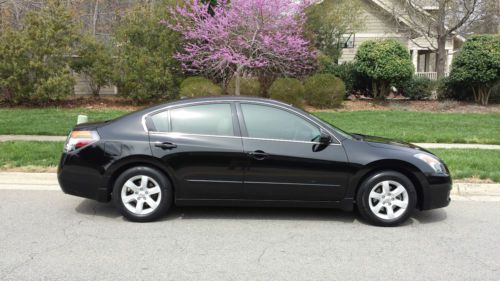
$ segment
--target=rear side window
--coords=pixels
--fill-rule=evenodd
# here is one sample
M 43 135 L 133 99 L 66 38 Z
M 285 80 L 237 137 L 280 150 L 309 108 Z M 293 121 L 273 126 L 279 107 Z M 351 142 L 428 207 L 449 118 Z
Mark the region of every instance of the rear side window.
M 157 131 L 166 132 L 170 132 L 190 134 L 215 135 L 226 136 L 234 136 L 234 132 L 231 105 L 229 104 L 207 104 L 201 105 L 188 106 L 174 109 L 154 115 L 152 119 Z
M 284 140 L 299 141 L 313 141 L 317 139 L 320 134 L 319 128 L 300 117 L 287 111 L 267 106 L 252 104 L 241 104 L 241 107 L 244 118 L 248 136 L 252 138 L 258 138 Z

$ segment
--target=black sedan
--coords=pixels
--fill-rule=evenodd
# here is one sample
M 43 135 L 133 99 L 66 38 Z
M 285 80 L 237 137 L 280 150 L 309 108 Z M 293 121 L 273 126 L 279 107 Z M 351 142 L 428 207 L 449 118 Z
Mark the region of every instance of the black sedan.
M 143 222 L 155 220 L 164 215 L 173 204 L 180 206 L 256 206 L 340 208 L 351 211 L 355 206 L 364 218 L 377 225 L 392 226 L 407 220 L 415 209 L 425 210 L 447 206 L 450 201 L 451 179 L 446 165 L 437 157 L 424 149 L 410 144 L 382 138 L 344 132 L 303 111 L 283 103 L 267 99 L 234 97 L 214 97 L 210 98 L 187 99 L 156 106 L 129 114 L 112 121 L 82 124 L 75 127 L 68 137 L 58 170 L 59 183 L 65 193 L 106 202 L 112 200 L 120 212 L 129 220 Z

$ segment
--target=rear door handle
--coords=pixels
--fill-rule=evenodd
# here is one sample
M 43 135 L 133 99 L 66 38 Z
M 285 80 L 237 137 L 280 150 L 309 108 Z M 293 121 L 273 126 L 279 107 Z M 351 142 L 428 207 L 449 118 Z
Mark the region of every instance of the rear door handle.
M 177 148 L 177 145 L 173 143 L 167 142 L 156 142 L 154 143 L 155 147 L 158 147 L 165 150 L 166 149 L 172 149 Z
M 268 154 L 261 150 L 255 150 L 257 151 L 247 153 L 251 156 L 249 157 L 251 157 L 257 160 L 263 160 L 269 157 L 269 154 Z

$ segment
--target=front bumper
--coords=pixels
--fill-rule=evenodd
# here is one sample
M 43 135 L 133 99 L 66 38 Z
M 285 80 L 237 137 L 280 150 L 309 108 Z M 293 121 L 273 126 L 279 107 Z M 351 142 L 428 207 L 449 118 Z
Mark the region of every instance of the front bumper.
M 427 180 L 428 184 L 422 188 L 422 196 L 421 200 L 422 204 L 420 205 L 421 210 L 427 210 L 445 207 L 449 205 L 451 200 L 450 198 L 450 194 L 452 187 L 452 182 L 451 177 L 442 175 L 431 175 L 427 176 Z

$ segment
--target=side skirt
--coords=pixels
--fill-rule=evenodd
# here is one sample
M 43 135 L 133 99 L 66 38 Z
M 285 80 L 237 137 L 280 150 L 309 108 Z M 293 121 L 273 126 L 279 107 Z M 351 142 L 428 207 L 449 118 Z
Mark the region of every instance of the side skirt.
M 303 208 L 337 208 L 348 211 L 353 211 L 353 199 L 344 199 L 341 201 L 291 201 L 285 200 L 281 201 L 265 200 L 248 200 L 226 199 L 176 199 L 174 203 L 178 206 L 220 206 L 243 207 L 280 207 Z

